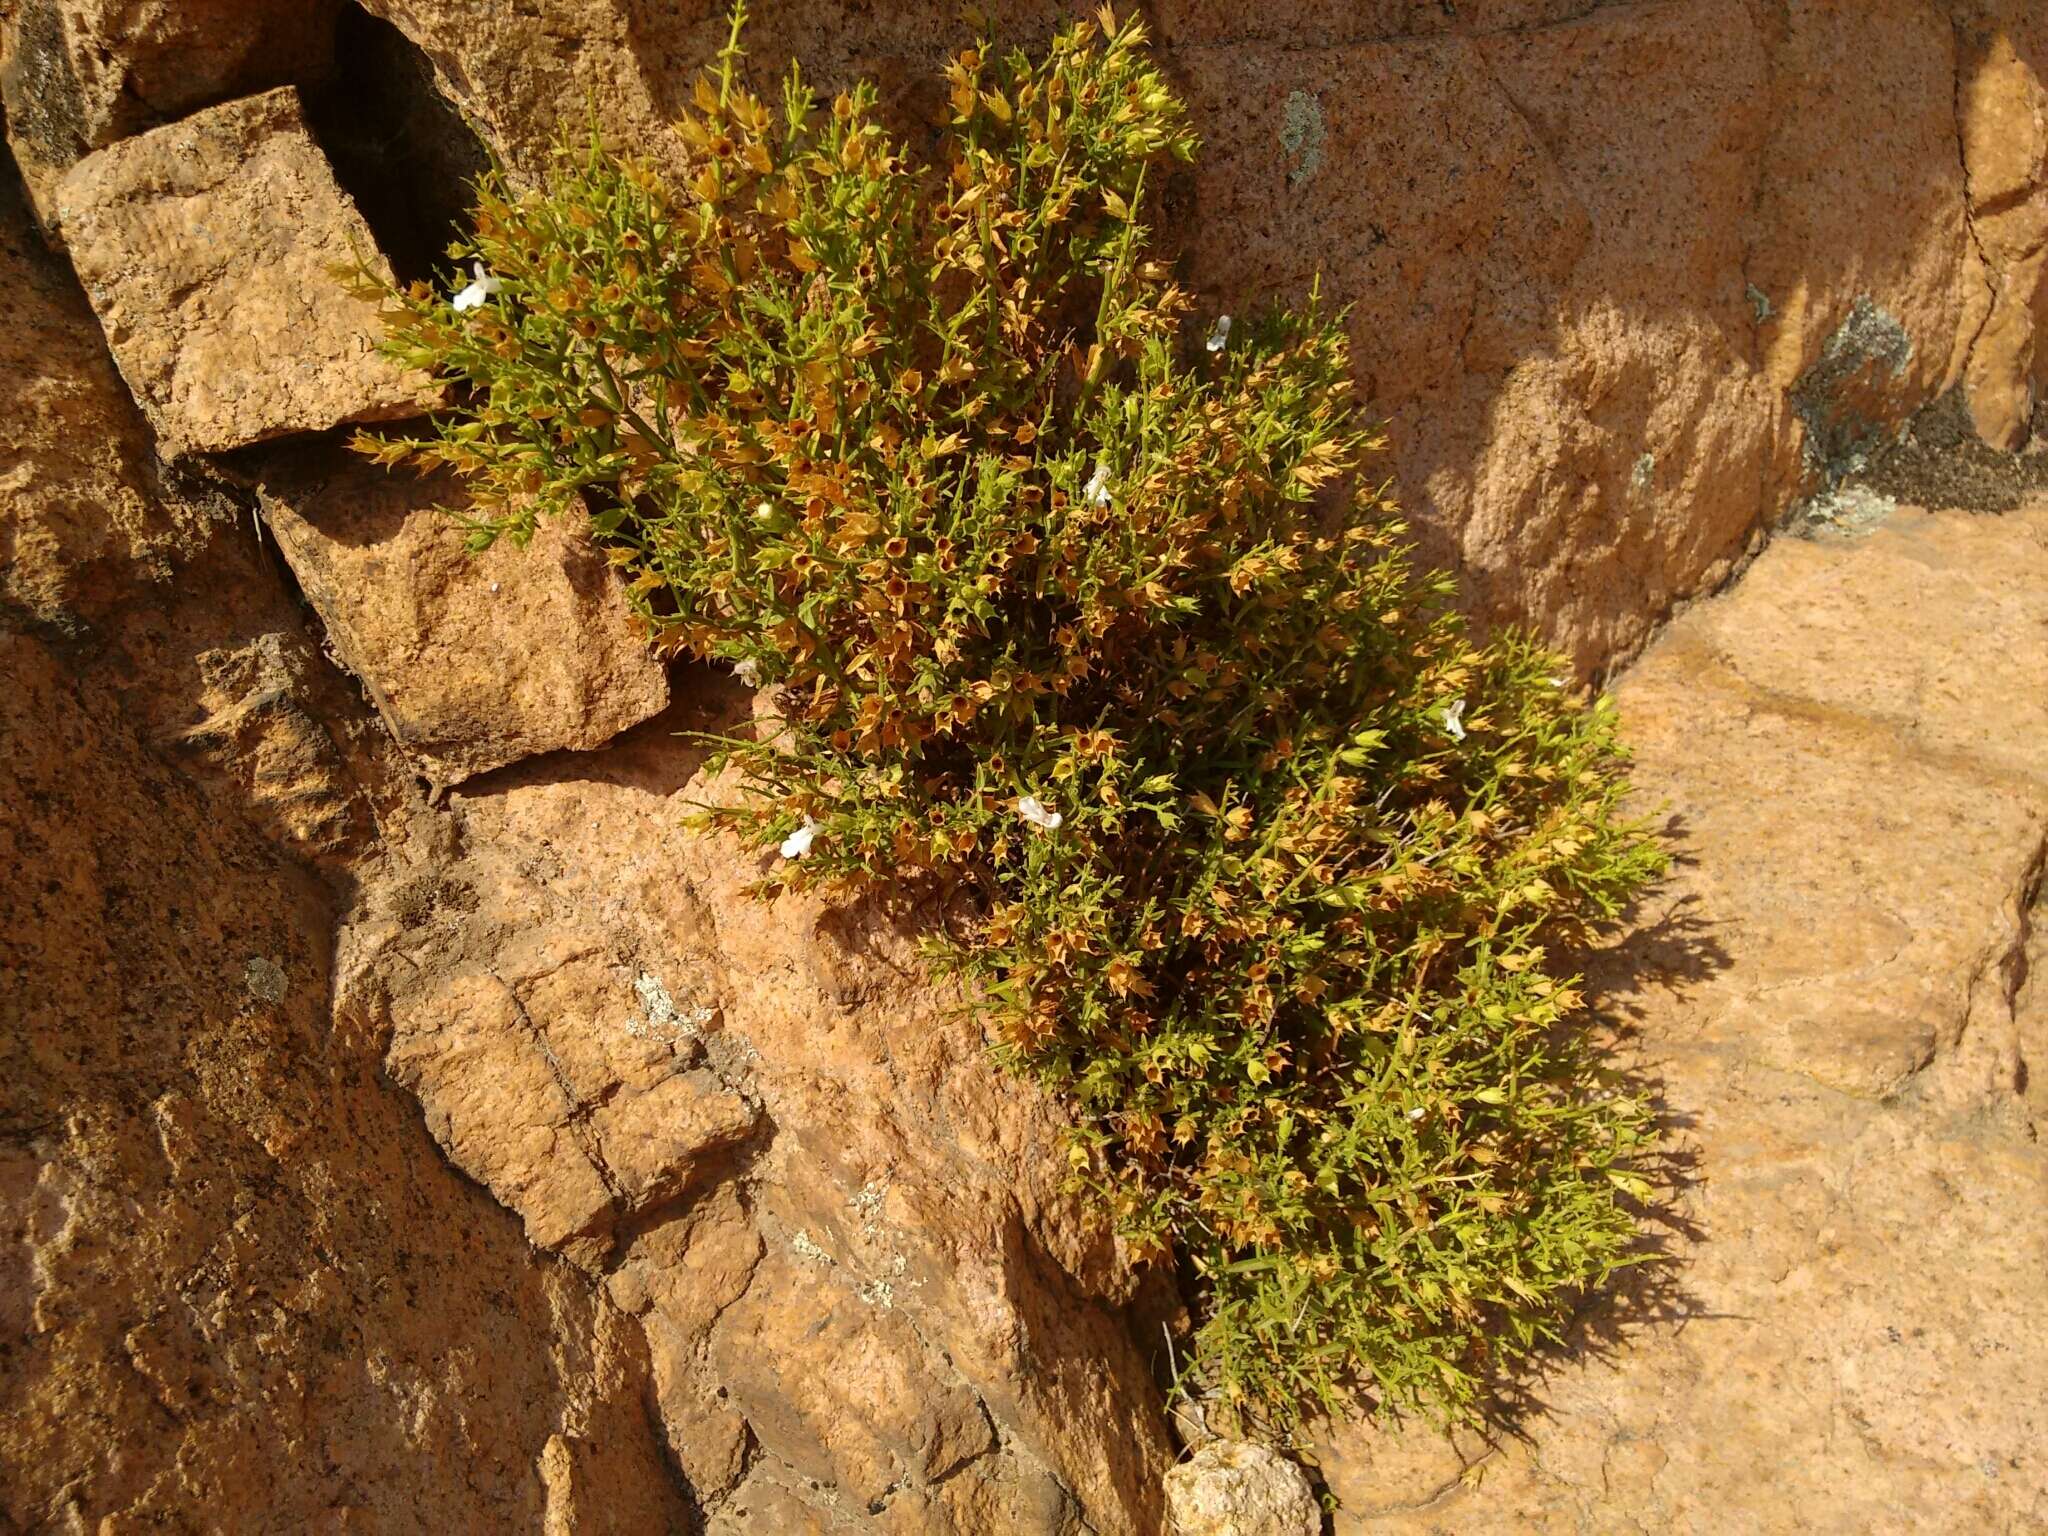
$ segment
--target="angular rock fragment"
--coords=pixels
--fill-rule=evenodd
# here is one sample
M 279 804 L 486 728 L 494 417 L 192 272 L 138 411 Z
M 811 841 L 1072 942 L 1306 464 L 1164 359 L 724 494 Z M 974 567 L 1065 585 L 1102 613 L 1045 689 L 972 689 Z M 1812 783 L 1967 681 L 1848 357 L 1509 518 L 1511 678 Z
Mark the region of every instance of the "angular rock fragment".
M 39 206 L 66 169 L 87 153 L 201 105 L 255 90 L 314 79 L 330 68 L 337 0 L 23 0 L 0 15 L 0 88 L 10 145 Z
M 393 478 L 339 449 L 322 447 L 266 473 L 259 494 L 272 533 L 322 620 L 337 656 L 363 681 L 395 738 L 437 784 L 451 784 L 535 753 L 596 747 L 661 710 L 669 699 L 665 671 L 636 636 L 616 576 L 575 529 L 562 521 L 545 524 L 525 551 L 503 543 L 477 556 L 466 549 L 464 532 L 437 508 L 460 499 L 452 481 Z
M 120 371 L 153 426 L 164 454 L 224 450 L 353 421 L 403 416 L 422 409 L 425 380 L 377 355 L 377 304 L 348 292 L 343 272 L 361 262 L 382 277 L 390 273 L 365 224 L 308 131 L 298 93 L 287 88 L 215 107 L 91 154 L 68 171 L 56 190 L 57 219 Z
M 1166 1475 L 1167 1505 L 1175 1536 L 1317 1536 L 1323 1527 L 1322 1514 L 1302 1469 L 1268 1446 L 1242 1441 L 1213 1441 Z

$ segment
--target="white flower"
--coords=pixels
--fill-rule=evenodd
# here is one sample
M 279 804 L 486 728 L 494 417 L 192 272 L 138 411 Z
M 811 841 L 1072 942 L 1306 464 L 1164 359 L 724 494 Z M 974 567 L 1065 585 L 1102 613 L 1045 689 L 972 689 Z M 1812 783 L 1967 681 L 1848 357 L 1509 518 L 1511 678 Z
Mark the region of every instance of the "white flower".
M 767 522 L 771 520 L 773 515 L 773 509 L 771 503 L 765 499 L 757 504 L 753 514 L 756 520 L 762 522 Z
M 1017 812 L 1024 821 L 1032 826 L 1048 832 L 1056 830 L 1061 826 L 1063 818 L 1060 812 L 1049 810 L 1035 796 L 1027 795 L 1020 798 L 1017 803 Z
M 473 263 L 474 279 L 453 297 L 452 306 L 456 312 L 461 313 L 478 308 L 490 297 L 497 295 L 503 288 L 502 280 L 488 274 L 482 262 Z
M 1467 734 L 1462 721 L 1467 701 L 1460 699 L 1445 709 L 1442 714 L 1442 721 L 1446 731 L 1454 741 L 1462 742 Z
M 1084 500 L 1102 507 L 1110 506 L 1111 496 L 1107 486 L 1108 469 L 1105 463 L 1099 461 L 1095 466 L 1091 477 L 1083 491 Z
M 1554 689 L 1562 690 L 1565 686 L 1565 680 L 1561 677 L 1553 676 L 1546 679 L 1548 685 Z
M 818 829 L 817 824 L 807 815 L 802 825 L 790 834 L 780 845 L 781 857 L 791 860 L 800 859 L 810 851 Z
M 1407 1118 L 1412 1122 L 1419 1121 L 1426 1116 L 1426 1107 L 1418 1106 L 1407 1112 Z
M 1226 346 L 1232 322 L 1228 313 L 1218 317 L 1206 341 L 1206 350 L 1213 355 L 1222 352 Z
M 754 658 L 744 658 L 734 664 L 734 673 L 738 680 L 750 688 L 759 686 L 759 661 Z

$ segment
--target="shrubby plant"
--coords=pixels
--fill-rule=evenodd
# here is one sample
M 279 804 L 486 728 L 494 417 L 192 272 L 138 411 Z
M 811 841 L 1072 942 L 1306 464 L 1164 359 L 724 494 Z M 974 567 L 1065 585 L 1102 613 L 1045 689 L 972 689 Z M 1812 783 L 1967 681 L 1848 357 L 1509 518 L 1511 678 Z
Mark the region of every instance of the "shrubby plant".
M 1448 582 L 1412 571 L 1396 510 L 1370 471 L 1383 442 L 1355 401 L 1341 325 L 1318 301 L 1249 320 L 1197 314 L 1141 222 L 1162 167 L 1195 153 L 1183 112 L 1128 20 L 1070 27 L 1041 59 L 971 48 L 949 65 L 950 117 L 936 164 L 920 164 L 880 126 L 870 86 L 818 104 L 792 69 L 775 104 L 742 86 L 737 12 L 732 39 L 680 127 L 695 160 L 686 186 L 595 142 L 564 154 L 546 189 L 518 194 L 486 177 L 454 295 L 417 284 L 397 297 L 389 350 L 462 391 L 431 436 L 364 440 L 380 459 L 449 466 L 468 479 L 476 541 L 527 536 L 540 516 L 589 515 L 660 649 L 729 664 L 780 704 L 781 729 L 724 745 L 752 792 L 714 819 L 780 856 L 768 883 L 945 890 L 957 915 L 936 947 L 965 976 L 1003 1059 L 1072 1102 L 1074 1167 L 1142 1253 L 1180 1256 L 1197 1290 L 1196 1378 L 1271 1423 L 1354 1397 L 1454 1414 L 1468 1408 L 1488 1364 L 1530 1350 L 1573 1295 L 1631 1260 L 1647 1111 L 1601 1073 L 1559 955 L 1661 868 L 1657 847 L 1616 811 L 1623 788 L 1608 706 L 1572 703 L 1543 651 L 1518 637 L 1474 644 L 1448 607 Z

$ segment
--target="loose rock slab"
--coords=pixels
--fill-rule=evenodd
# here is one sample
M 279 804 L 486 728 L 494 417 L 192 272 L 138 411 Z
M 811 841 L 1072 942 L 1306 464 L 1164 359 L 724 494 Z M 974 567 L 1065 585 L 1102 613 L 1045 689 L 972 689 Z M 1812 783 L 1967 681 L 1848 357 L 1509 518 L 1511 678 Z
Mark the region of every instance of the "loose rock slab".
M 1320 1536 L 1323 1516 L 1302 1468 L 1269 1447 L 1245 1441 L 1213 1441 L 1165 1476 L 1167 1503 L 1175 1536 Z
M 449 480 L 392 477 L 336 447 L 291 456 L 265 476 L 259 492 L 268 524 L 342 661 L 362 679 L 394 736 L 437 784 L 451 784 L 536 753 L 594 748 L 666 707 L 666 673 L 635 633 L 617 577 L 575 527 L 558 520 L 545 524 L 524 551 L 503 543 L 477 556 L 466 549 L 464 531 L 437 509 L 461 498 Z
M 377 304 L 349 293 L 335 271 L 363 260 L 378 276 L 390 276 L 367 227 L 310 135 L 296 90 L 285 88 L 206 110 L 178 123 L 113 144 L 77 163 L 57 187 L 57 213 L 63 233 L 119 368 L 159 437 L 164 454 L 223 450 L 348 422 L 408 415 L 421 410 L 425 380 L 376 354 Z

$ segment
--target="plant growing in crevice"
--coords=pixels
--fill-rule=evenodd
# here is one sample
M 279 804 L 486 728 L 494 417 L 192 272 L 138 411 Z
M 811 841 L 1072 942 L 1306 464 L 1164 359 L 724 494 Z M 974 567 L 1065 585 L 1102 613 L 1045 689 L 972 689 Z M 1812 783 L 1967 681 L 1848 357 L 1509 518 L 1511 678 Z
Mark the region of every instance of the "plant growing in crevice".
M 1572 703 L 1540 648 L 1513 636 L 1475 645 L 1448 606 L 1448 580 L 1412 571 L 1396 511 L 1369 469 L 1384 444 L 1354 398 L 1341 325 L 1316 299 L 1248 321 L 1198 317 L 1142 223 L 1161 165 L 1195 153 L 1182 108 L 1147 57 L 1139 25 L 1109 17 L 1064 31 L 1041 59 L 975 47 L 951 62 L 948 132 L 936 165 L 919 165 L 879 124 L 870 86 L 817 104 L 793 69 L 773 105 L 743 87 L 738 26 L 680 129 L 695 156 L 686 186 L 596 142 L 565 152 L 545 189 L 518 194 L 486 177 L 454 295 L 417 284 L 396 297 L 390 351 L 463 389 L 431 435 L 363 440 L 381 459 L 451 466 L 468 480 L 474 538 L 525 537 L 540 516 L 589 515 L 660 649 L 730 664 L 778 702 L 779 727 L 723 745 L 748 792 L 711 818 L 780 857 L 766 884 L 945 889 L 960 916 L 933 946 L 964 978 L 1002 1057 L 1074 1106 L 1073 1166 L 1142 1253 L 1179 1254 L 1199 1285 L 1195 1374 L 1242 1409 L 1275 1422 L 1353 1397 L 1455 1413 L 1469 1408 L 1488 1363 L 1528 1352 L 1574 1293 L 1631 1260 L 1648 1113 L 1602 1073 L 1557 954 L 1660 870 L 1661 853 L 1617 808 L 1623 788 L 1608 706 Z

